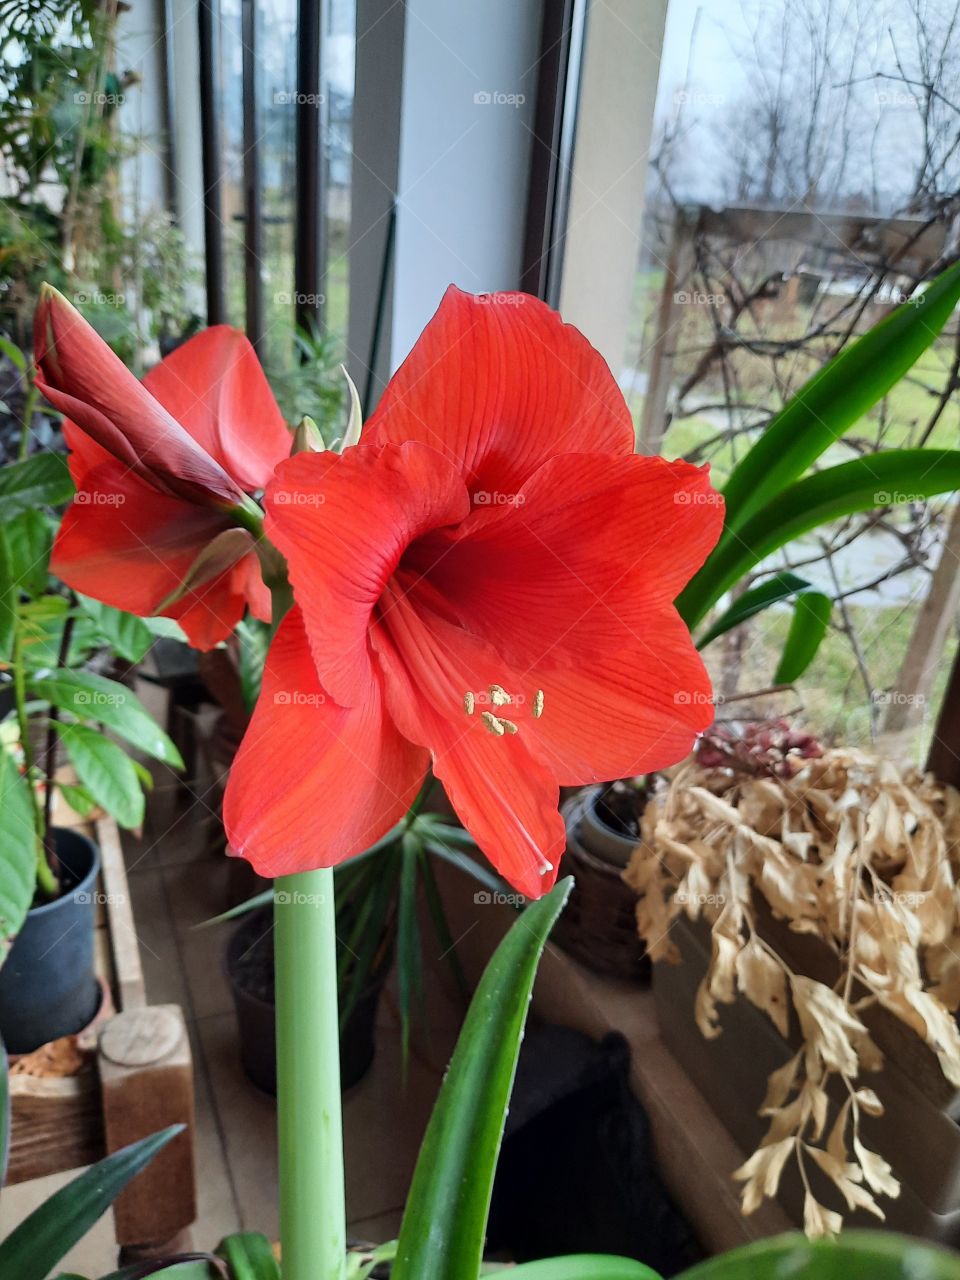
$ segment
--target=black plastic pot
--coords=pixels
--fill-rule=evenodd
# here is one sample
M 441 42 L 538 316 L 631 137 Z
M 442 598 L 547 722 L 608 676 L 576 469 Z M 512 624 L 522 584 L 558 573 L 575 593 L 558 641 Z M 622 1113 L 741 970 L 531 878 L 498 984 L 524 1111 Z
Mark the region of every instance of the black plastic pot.
M 275 1096 L 277 1088 L 276 1057 L 275 1005 L 272 995 L 272 907 L 267 906 L 251 912 L 227 942 L 225 966 L 236 1008 L 242 1065 L 251 1082 L 265 1092 Z M 375 1050 L 374 1032 L 377 1007 L 388 968 L 383 966 L 358 1001 L 340 1037 L 341 1087 L 345 1090 L 360 1082 L 371 1066 Z M 262 963 L 253 968 L 256 949 L 262 952 Z
M 75 831 L 55 830 L 55 850 L 64 872 L 60 897 L 32 908 L 0 971 L 0 1034 L 10 1054 L 29 1053 L 51 1040 L 83 1030 L 96 1016 L 102 993 L 94 969 L 94 945 L 96 886 L 100 863 L 99 850 L 90 840 Z

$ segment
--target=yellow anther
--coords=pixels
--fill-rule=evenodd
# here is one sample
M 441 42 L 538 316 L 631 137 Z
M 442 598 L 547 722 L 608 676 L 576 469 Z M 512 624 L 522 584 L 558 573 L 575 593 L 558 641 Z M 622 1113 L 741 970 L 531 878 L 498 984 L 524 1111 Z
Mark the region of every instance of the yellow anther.
M 496 736 L 503 736 L 505 732 L 504 724 L 494 715 L 490 712 L 485 711 L 481 713 L 481 719 L 489 731 Z
M 492 684 L 488 687 L 491 700 L 494 706 L 502 706 L 510 704 L 512 700 L 510 695 L 499 684 Z
M 535 693 L 532 712 L 534 718 L 540 718 L 543 712 L 544 704 L 544 693 L 542 689 L 538 689 Z
M 468 690 L 464 695 L 463 701 L 464 709 L 467 715 L 473 715 L 475 708 L 475 697 L 473 693 Z
M 508 734 L 516 734 L 518 731 L 518 726 L 513 722 L 507 719 L 501 717 L 500 722 L 504 730 Z

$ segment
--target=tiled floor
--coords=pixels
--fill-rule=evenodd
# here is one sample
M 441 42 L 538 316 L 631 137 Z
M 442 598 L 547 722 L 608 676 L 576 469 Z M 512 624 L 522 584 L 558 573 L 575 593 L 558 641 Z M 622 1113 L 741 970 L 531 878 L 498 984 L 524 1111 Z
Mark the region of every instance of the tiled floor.
M 124 839 L 135 922 L 150 1003 L 176 1002 L 184 1009 L 193 1048 L 197 1117 L 195 1141 L 199 1204 L 193 1244 L 210 1249 L 230 1231 L 247 1228 L 277 1237 L 275 1103 L 249 1083 L 240 1066 L 233 1004 L 221 961 L 232 924 L 196 928 L 229 905 L 228 887 L 235 887 L 235 869 L 225 855 L 207 853 L 207 829 L 213 815 L 205 797 L 186 806 L 172 781 L 158 780 L 142 840 Z M 381 1000 L 376 1031 L 376 1055 L 368 1075 L 344 1096 L 344 1121 L 349 1234 L 359 1240 L 393 1239 L 419 1144 L 463 1014 L 444 977 L 429 965 L 432 958 L 426 946 L 428 1026 L 415 1031 L 404 1084 L 396 1000 L 390 982 Z M 65 1260 L 65 1269 L 98 1276 L 117 1265 L 109 1215 Z M 32 1208 L 72 1175 L 60 1175 L 5 1190 L 0 1207 L 0 1238 Z

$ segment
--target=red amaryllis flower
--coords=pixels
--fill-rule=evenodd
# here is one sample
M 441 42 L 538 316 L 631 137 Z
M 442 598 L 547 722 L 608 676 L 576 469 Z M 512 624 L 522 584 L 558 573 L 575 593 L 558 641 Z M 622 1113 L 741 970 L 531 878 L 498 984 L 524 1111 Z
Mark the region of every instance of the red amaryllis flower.
M 67 418 L 64 428 L 77 493 L 62 522 L 54 548 L 51 567 L 68 585 L 105 603 L 144 616 L 160 614 L 177 619 L 196 648 L 210 648 L 230 634 L 248 606 L 257 616 L 269 619 L 270 596 L 263 584 L 251 534 L 239 526 L 246 513 L 259 519 L 259 510 L 248 495 L 264 488 L 277 462 L 290 454 L 291 438 L 251 346 L 242 334 L 226 326 L 212 327 L 185 343 L 138 381 L 72 306 L 56 291 L 45 285 L 34 323 L 38 388 Z
M 266 533 L 287 559 L 296 605 L 283 622 L 269 652 L 261 698 L 231 772 L 224 813 L 232 848 L 269 876 L 334 864 L 365 849 L 404 814 L 430 762 L 460 817 L 492 862 L 523 894 L 538 896 L 553 884 L 565 842 L 557 788 L 657 769 L 682 758 L 712 718 L 709 679 L 672 602 L 719 537 L 723 508 L 703 468 L 635 455 L 631 416 L 606 365 L 583 337 L 544 305 L 524 295 L 471 296 L 453 288 L 394 378 L 358 445 L 342 454 L 301 454 L 280 465 L 266 492 Z

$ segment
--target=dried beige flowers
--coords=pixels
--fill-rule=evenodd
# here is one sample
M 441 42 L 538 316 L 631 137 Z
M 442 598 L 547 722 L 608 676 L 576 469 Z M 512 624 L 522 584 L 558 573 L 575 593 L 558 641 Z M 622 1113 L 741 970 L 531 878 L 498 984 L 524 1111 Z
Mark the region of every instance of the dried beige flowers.
M 792 1008 L 800 1030 L 802 1048 L 771 1077 L 759 1111 L 770 1122 L 760 1147 L 733 1176 L 742 1182 L 742 1208 L 748 1214 L 777 1191 L 782 1171 L 790 1159 L 797 1160 L 805 1189 L 804 1225 L 809 1236 L 835 1234 L 842 1218 L 816 1201 L 807 1176 L 813 1161 L 838 1188 L 848 1209 L 862 1208 L 882 1218 L 878 1197 L 898 1195 L 900 1186 L 885 1159 L 865 1147 L 860 1136 L 860 1115 L 883 1112 L 876 1094 L 860 1082 L 861 1072 L 880 1069 L 884 1058 L 862 1019 L 876 1005 L 891 1012 L 931 1047 L 947 1080 L 960 1087 L 960 1039 L 955 1012 L 960 1004 L 960 795 L 931 778 L 858 751 L 836 749 L 800 762 L 793 776 L 689 761 L 672 771 L 667 792 L 651 801 L 643 817 L 643 838 L 624 877 L 638 891 L 637 924 L 653 960 L 677 960 L 669 925 L 682 913 L 709 924 L 712 934 L 711 960 L 698 992 L 695 1013 L 699 1028 L 708 1039 L 718 1035 L 717 1006 L 745 995 L 786 1035 Z M 818 939 L 826 961 L 827 982 L 798 970 L 782 942 L 801 935 Z M 833 1078 L 840 1080 L 844 1100 L 838 1106 L 826 1088 Z

